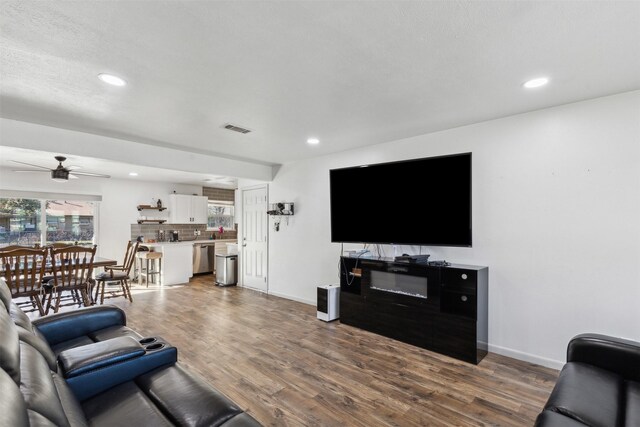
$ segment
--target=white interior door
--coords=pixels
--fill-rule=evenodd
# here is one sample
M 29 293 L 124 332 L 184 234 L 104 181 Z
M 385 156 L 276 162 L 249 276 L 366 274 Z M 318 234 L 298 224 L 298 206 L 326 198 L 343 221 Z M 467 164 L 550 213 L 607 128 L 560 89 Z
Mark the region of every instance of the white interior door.
M 267 292 L 268 243 L 267 240 L 268 231 L 267 208 L 267 186 L 259 188 L 247 189 L 242 191 L 243 212 L 242 243 L 242 277 L 244 286 Z

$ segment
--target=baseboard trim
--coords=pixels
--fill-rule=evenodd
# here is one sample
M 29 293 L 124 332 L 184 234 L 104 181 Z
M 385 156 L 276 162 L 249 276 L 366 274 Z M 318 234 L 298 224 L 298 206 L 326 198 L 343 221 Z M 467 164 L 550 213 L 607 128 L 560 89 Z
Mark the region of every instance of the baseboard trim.
M 315 301 L 305 299 L 293 296 L 283 293 L 277 292 L 270 290 L 269 289 L 268 294 L 271 295 L 291 300 L 295 301 L 314 306 L 317 305 Z
M 494 353 L 535 364 L 536 364 L 555 369 L 559 369 L 564 366 L 565 362 L 547 358 L 516 350 L 500 346 L 489 344 L 488 351 Z

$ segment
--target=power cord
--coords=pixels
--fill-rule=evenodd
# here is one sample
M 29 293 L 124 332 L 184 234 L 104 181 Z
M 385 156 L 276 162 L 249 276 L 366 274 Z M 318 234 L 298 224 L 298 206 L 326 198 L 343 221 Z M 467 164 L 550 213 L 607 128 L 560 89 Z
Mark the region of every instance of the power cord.
M 339 278 L 341 281 L 342 269 L 343 266 L 344 270 L 345 276 L 346 278 L 346 282 L 347 286 L 351 286 L 356 278 L 355 274 L 350 274 L 347 270 L 347 266 L 343 256 L 344 250 L 343 245 L 345 244 L 341 243 L 341 253 L 340 260 L 338 264 L 339 272 Z M 368 244 L 363 244 L 363 251 L 357 255 L 355 263 L 353 269 L 357 269 L 358 263 L 361 257 L 366 253 Z

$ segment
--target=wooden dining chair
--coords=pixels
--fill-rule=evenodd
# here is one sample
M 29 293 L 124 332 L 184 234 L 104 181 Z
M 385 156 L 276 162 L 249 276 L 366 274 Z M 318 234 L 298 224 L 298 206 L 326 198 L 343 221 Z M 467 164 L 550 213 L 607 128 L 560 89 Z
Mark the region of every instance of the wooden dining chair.
M 53 278 L 49 283 L 52 287 L 46 310 L 47 312 L 53 300 L 54 294 L 56 299 L 54 309 L 56 314 L 61 306 L 62 292 L 67 291 L 79 291 L 81 296 L 81 303 L 87 306 L 91 305 L 91 300 L 89 295 L 90 281 L 92 275 L 94 258 L 97 246 L 92 247 L 76 246 L 69 246 L 57 248 L 53 247 L 49 248 L 53 273 Z M 63 305 L 71 305 L 77 302 L 72 303 Z
M 129 281 L 129 275 L 138 250 L 139 242 L 134 242 L 128 241 L 122 265 L 110 266 L 104 267 L 105 271 L 95 277 L 97 285 L 94 300 L 98 301 L 98 293 L 100 296 L 100 303 L 103 304 L 105 297 L 105 288 L 106 282 L 115 281 L 119 282 L 122 292 L 120 295 L 113 292 L 107 298 L 123 296 L 132 302 L 132 296 Z
M 74 303 L 80 305 L 81 303 L 81 297 L 78 290 L 76 289 L 68 292 L 68 294 L 62 296 L 61 301 L 65 301 L 69 299 L 72 299 Z M 45 246 L 48 248 L 61 248 L 78 245 L 77 240 L 75 243 L 67 242 L 52 242 Z M 48 275 L 43 278 L 43 282 L 45 293 L 50 293 L 52 286 L 47 285 L 52 282 L 53 277 L 53 273 L 51 271 Z
M 37 249 L 41 248 L 40 243 L 36 243 L 32 245 L 22 245 L 18 244 L 3 246 L 5 247 L 0 247 L 0 253 L 10 251 L 21 249 Z M 33 297 L 27 301 L 19 301 L 21 300 L 16 301 L 16 304 L 21 307 L 26 306 L 30 304 L 33 310 L 28 311 L 33 311 L 38 308 Z M 44 280 L 47 280 L 47 276 L 44 276 L 43 283 L 45 283 Z M 44 293 L 42 299 L 44 305 Z
M 11 292 L 12 298 L 29 298 L 30 304 L 39 311 L 40 315 L 45 315 L 42 281 L 45 271 L 47 250 L 38 248 L 22 248 L 6 251 L 4 247 L 0 254 L 0 270 Z

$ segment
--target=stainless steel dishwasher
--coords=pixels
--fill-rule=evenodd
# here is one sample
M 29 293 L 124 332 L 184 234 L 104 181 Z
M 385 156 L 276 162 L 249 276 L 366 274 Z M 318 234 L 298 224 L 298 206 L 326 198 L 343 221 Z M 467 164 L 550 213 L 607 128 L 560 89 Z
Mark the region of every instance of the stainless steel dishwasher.
M 209 243 L 198 243 L 194 244 L 193 257 L 193 274 L 207 273 L 211 273 L 214 271 L 215 261 L 215 242 Z

